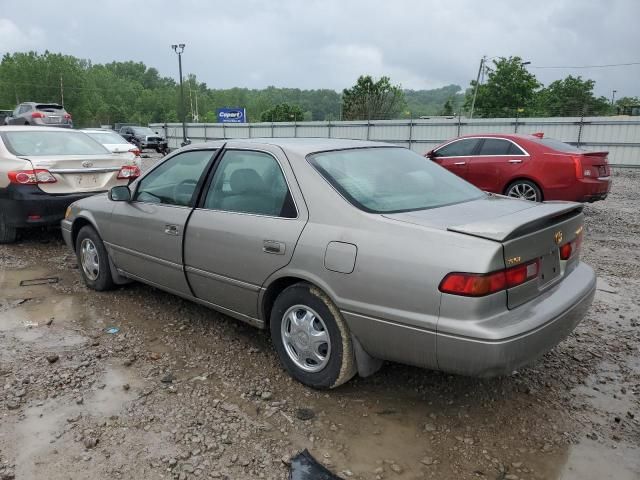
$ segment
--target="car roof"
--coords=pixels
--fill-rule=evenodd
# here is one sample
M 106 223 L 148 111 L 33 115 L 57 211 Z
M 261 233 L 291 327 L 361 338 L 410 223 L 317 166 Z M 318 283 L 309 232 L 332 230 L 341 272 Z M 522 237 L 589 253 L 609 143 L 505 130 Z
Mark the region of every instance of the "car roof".
M 80 129 L 80 131 L 87 133 L 91 132 L 92 133 L 118 133 L 114 130 L 102 128 L 87 128 L 85 129 Z
M 302 156 L 318 152 L 336 150 L 360 148 L 373 147 L 393 147 L 400 148 L 400 146 L 394 144 L 374 141 L 328 138 L 305 138 L 279 137 L 273 138 L 270 137 L 266 138 L 240 138 L 192 144 L 184 149 L 216 148 L 226 144 L 227 149 L 242 145 L 251 144 L 256 146 L 265 145 L 277 146 L 286 151 L 290 151 Z
M 514 140 L 520 139 L 525 140 L 539 140 L 539 138 L 533 135 L 527 134 L 503 133 L 477 133 L 475 134 L 471 134 L 465 135 L 458 137 L 455 139 L 470 138 L 502 138 Z
M 38 131 L 61 132 L 69 132 L 84 133 L 84 132 L 74 129 L 55 127 L 36 126 L 26 125 L 4 125 L 0 127 L 0 132 L 15 131 Z

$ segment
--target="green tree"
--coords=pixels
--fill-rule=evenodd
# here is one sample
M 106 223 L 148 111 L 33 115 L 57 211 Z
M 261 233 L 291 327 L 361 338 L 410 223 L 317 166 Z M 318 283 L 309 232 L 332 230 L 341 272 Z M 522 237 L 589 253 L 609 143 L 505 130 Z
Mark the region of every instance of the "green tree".
M 392 85 L 389 77 L 383 76 L 376 83 L 370 75 L 359 77 L 356 83 L 352 88 L 343 90 L 343 118 L 346 120 L 360 120 L 365 119 L 369 120 L 394 118 L 402 112 L 406 104 L 404 93 L 400 85 Z
M 556 80 L 538 92 L 536 97 L 535 114 L 542 116 L 557 116 L 604 115 L 610 113 L 611 108 L 610 102 L 604 97 L 596 97 L 593 92 L 595 82 L 589 79 L 583 80 L 580 76 L 574 77 L 570 75 L 561 80 Z
M 454 111 L 452 101 L 451 99 L 447 99 L 440 113 L 440 115 L 445 116 L 450 116 L 454 115 Z
M 514 115 L 517 109 L 528 109 L 534 104 L 537 91 L 541 86 L 535 76 L 527 71 L 520 57 L 515 56 L 507 58 L 502 57 L 493 61 L 493 67 L 487 67 L 487 82 L 477 86 L 477 93 L 475 102 L 474 115 L 480 117 L 497 117 Z M 467 93 L 464 105 L 466 110 L 470 112 L 477 81 L 471 81 L 471 86 Z
M 260 117 L 262 122 L 287 122 L 300 121 L 304 120 L 304 111 L 297 105 L 291 105 L 287 103 L 280 103 L 263 112 Z

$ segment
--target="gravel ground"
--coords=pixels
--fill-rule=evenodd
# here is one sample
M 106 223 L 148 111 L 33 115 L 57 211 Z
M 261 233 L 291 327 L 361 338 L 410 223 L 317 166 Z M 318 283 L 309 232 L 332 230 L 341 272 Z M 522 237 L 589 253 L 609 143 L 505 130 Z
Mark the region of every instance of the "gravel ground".
M 534 365 L 505 378 L 484 380 L 454 376 L 389 363 L 373 377 L 355 380 L 331 392 L 316 392 L 292 381 L 279 366 L 267 334 L 199 306 L 146 286 L 134 284 L 106 294 L 88 291 L 81 282 L 74 256 L 64 247 L 58 232 L 31 232 L 17 244 L 0 248 L 0 479 L 175 479 L 285 479 L 289 457 L 304 448 L 341 477 L 363 479 L 481 478 L 494 479 L 640 479 L 640 210 L 640 172 L 616 172 L 612 195 L 606 201 L 586 206 L 587 233 L 582 257 L 597 270 L 600 284 L 591 312 L 571 336 Z M 20 287 L 20 281 L 55 276 L 57 283 Z

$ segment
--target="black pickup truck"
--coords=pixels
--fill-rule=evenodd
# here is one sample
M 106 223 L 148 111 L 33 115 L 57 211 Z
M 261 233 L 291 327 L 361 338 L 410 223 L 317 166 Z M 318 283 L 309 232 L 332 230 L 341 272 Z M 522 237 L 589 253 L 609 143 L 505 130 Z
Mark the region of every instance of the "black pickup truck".
M 138 147 L 141 151 L 145 149 L 154 149 L 159 153 L 167 153 L 168 149 L 168 144 L 167 139 L 147 127 L 137 126 L 122 126 L 118 133 L 124 138 Z

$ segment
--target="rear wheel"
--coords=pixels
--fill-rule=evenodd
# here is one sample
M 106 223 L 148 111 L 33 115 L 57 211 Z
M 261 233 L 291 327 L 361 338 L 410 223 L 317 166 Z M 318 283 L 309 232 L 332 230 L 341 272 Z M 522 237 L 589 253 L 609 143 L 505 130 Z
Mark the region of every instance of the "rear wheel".
M 90 288 L 97 291 L 104 291 L 113 289 L 115 285 L 112 278 L 107 251 L 100 237 L 93 227 L 89 226 L 85 226 L 79 231 L 76 241 L 76 254 L 81 274 L 86 285 Z
M 14 227 L 8 225 L 5 215 L 0 211 L 0 244 L 6 244 L 15 242 L 17 238 L 17 229 Z
M 534 183 L 528 180 L 518 180 L 511 183 L 507 188 L 505 192 L 506 196 L 537 202 L 542 202 L 542 193 L 539 187 Z
M 286 288 L 276 299 L 270 317 L 270 325 L 272 340 L 282 364 L 292 377 L 302 383 L 313 388 L 322 389 L 334 388 L 346 382 L 354 376 L 356 372 L 353 348 L 348 327 L 334 304 L 322 291 L 307 283 L 302 282 Z

